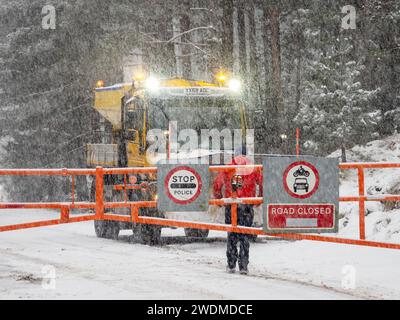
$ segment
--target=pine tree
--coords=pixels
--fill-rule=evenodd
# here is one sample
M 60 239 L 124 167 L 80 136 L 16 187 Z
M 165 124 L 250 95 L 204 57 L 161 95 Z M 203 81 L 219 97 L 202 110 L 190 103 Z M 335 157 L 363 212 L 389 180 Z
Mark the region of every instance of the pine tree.
M 316 25 L 311 25 L 305 29 L 306 41 L 308 45 L 307 56 L 305 63 L 306 72 L 304 76 L 304 89 L 301 99 L 300 111 L 296 118 L 296 122 L 301 126 L 304 135 L 307 139 L 305 146 L 307 151 L 319 154 L 325 154 L 339 147 L 344 151 L 348 147 L 356 143 L 365 142 L 376 136 L 377 113 L 372 103 L 378 94 L 378 89 L 368 90 L 363 87 L 360 81 L 362 73 L 365 68 L 363 58 L 358 56 L 358 61 L 355 61 L 354 50 L 354 35 L 339 29 L 340 25 L 340 15 L 333 15 L 326 20 L 322 20 L 323 25 L 331 24 L 337 26 L 334 32 L 320 28 Z

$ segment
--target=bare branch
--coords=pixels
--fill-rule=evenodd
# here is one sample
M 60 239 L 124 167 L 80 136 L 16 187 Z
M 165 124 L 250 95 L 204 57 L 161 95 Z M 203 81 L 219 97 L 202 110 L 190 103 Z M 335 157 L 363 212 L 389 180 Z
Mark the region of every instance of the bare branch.
M 161 40 L 157 39 L 153 36 L 150 34 L 142 32 L 140 32 L 143 36 L 149 39 L 148 41 L 145 40 L 146 42 L 156 44 L 167 44 L 172 43 L 182 45 L 187 45 L 191 46 L 206 56 L 213 56 L 208 53 L 208 52 L 201 48 L 202 46 L 205 47 L 209 45 L 200 43 L 195 43 L 188 41 L 175 41 L 179 38 L 186 34 L 188 34 L 195 31 L 202 30 L 210 30 L 210 29 L 215 31 L 215 28 L 212 26 L 202 26 L 194 28 L 193 28 L 176 35 L 168 40 Z M 184 56 L 188 56 L 195 55 L 195 53 L 191 53 L 187 55 Z
M 210 30 L 210 29 L 215 31 L 215 28 L 212 26 L 204 26 L 202 27 L 198 27 L 187 30 L 176 35 L 170 39 L 166 41 L 166 43 L 170 43 L 186 34 L 196 31 L 201 30 Z

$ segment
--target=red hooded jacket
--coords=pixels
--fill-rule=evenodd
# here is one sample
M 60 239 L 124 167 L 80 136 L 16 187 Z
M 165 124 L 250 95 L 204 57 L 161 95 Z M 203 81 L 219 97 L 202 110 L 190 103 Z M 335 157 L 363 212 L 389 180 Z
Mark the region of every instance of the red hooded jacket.
M 259 196 L 262 197 L 262 174 L 258 171 L 253 168 L 238 168 L 237 170 L 233 171 L 220 172 L 216 178 L 214 182 L 213 187 L 214 198 L 218 199 L 223 198 L 227 198 L 234 197 L 239 198 L 252 197 L 256 197 L 256 186 L 259 185 Z M 253 163 L 245 156 L 241 155 L 235 157 L 229 165 L 252 165 Z M 236 182 L 241 181 L 241 186 L 237 187 L 235 192 L 233 189 L 232 182 Z M 224 193 L 221 191 L 224 186 Z

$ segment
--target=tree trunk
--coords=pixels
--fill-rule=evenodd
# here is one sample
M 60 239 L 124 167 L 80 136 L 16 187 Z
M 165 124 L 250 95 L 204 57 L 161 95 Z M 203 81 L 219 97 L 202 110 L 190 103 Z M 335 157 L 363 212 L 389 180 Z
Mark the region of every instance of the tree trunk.
M 269 17 L 267 8 L 263 8 L 263 24 L 264 30 L 263 34 L 264 66 L 265 72 L 264 70 L 265 92 L 265 97 L 266 99 L 270 98 L 270 91 L 271 91 L 269 86 L 270 80 L 270 75 L 271 71 L 270 64 L 270 60 L 269 58 L 271 54 L 270 52 L 271 48 L 269 32 L 270 25 L 269 21 Z
M 255 53 L 256 77 L 255 79 L 258 91 L 258 95 L 259 99 L 258 106 L 262 106 L 265 107 L 265 99 L 266 83 L 265 79 L 266 75 L 266 62 L 264 48 L 265 43 L 264 39 L 264 35 L 265 31 L 263 17 L 264 13 L 263 10 L 256 6 L 254 14 L 254 49 Z
M 346 151 L 345 145 L 343 143 L 341 146 L 341 160 L 343 163 L 347 162 Z
M 268 115 L 268 120 L 269 124 L 267 124 L 270 143 L 270 150 L 273 152 L 281 152 L 281 148 L 280 135 L 283 134 L 288 135 L 287 117 L 284 106 L 281 73 L 281 62 L 280 39 L 280 27 L 279 23 L 280 11 L 279 4 L 269 4 L 266 6 L 267 16 L 269 22 L 270 40 L 272 77 L 271 78 L 271 102 L 270 111 Z
M 202 53 L 195 49 L 191 49 L 193 54 L 190 56 L 191 70 L 191 79 L 205 79 L 204 70 L 204 64 L 205 66 L 204 60 L 205 58 Z M 198 12 L 194 11 L 191 21 L 191 27 L 194 28 L 199 27 L 206 24 L 204 22 L 203 15 L 202 11 L 197 10 Z M 190 37 L 191 41 L 196 44 L 202 42 L 202 37 L 199 31 L 193 31 Z M 197 0 L 193 2 L 193 6 L 199 8 L 201 7 L 201 1 Z
M 272 6 L 269 11 L 270 15 L 271 41 L 271 58 L 272 62 L 273 84 L 273 88 L 274 102 L 276 110 L 279 116 L 283 117 L 285 112 L 284 108 L 283 99 L 282 85 L 281 74 L 281 62 L 280 39 L 280 33 L 279 18 L 280 12 L 278 6 Z
M 191 61 L 190 56 L 191 50 L 189 46 L 187 45 L 183 45 L 182 48 L 182 57 L 183 77 L 186 78 L 192 78 L 191 69 Z M 182 5 L 183 9 L 180 19 L 181 28 L 181 32 L 183 32 L 191 29 L 191 25 L 190 16 L 191 13 L 190 9 L 190 5 L 189 1 L 185 1 Z M 190 41 L 190 36 L 192 35 L 186 35 L 182 37 L 181 36 L 181 41 L 185 42 Z
M 222 52 L 222 57 L 221 61 L 225 69 L 231 70 L 233 65 L 233 10 L 233 0 L 227 0 L 223 1 L 222 8 L 223 12 L 222 27 L 222 47 L 221 54 Z
M 176 66 L 176 76 L 179 77 L 183 77 L 183 71 L 182 50 L 182 45 L 178 43 L 181 41 L 181 37 L 179 37 L 174 40 L 174 47 Z M 180 34 L 181 32 L 181 28 L 180 19 L 178 16 L 174 16 L 172 20 L 173 28 L 173 35 L 174 37 Z
M 246 73 L 246 39 L 245 18 L 245 10 L 242 1 L 238 0 L 236 5 L 237 11 L 237 21 L 238 39 L 239 57 L 238 55 L 239 65 L 239 71 L 240 75 L 244 76 Z
M 296 45 L 296 52 L 297 50 L 296 57 L 296 95 L 294 115 L 297 115 L 299 111 L 300 107 L 301 93 L 300 86 L 301 88 L 301 78 L 302 58 L 302 32 L 301 30 L 297 30 L 295 37 Z
M 255 7 L 252 5 L 248 5 L 246 12 L 246 56 L 247 82 L 249 107 L 254 110 L 255 105 L 259 104 L 258 97 L 258 76 L 257 78 L 258 71 L 257 67 L 256 46 L 256 41 L 255 18 Z

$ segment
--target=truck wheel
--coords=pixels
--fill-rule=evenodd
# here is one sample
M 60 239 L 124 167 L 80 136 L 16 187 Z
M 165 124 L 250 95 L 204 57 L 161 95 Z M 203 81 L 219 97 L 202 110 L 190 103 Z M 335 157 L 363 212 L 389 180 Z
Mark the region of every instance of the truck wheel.
M 254 243 L 256 242 L 258 235 L 253 235 L 249 234 L 248 237 L 249 240 Z
M 151 245 L 159 245 L 161 242 L 161 230 L 162 230 L 161 226 L 145 224 L 137 224 L 133 226 L 133 232 L 135 236 L 142 244 Z
M 95 232 L 97 237 L 101 238 L 110 239 L 118 239 L 119 232 L 120 230 L 119 223 L 115 221 L 101 220 L 94 220 L 94 226 Z M 90 195 L 90 199 L 91 203 L 96 201 L 95 196 L 95 191 L 96 189 L 95 184 L 95 180 L 93 180 L 91 186 Z
M 207 238 L 208 237 L 209 231 L 208 229 L 199 229 L 185 228 L 184 230 L 187 237 L 205 238 Z
M 118 239 L 118 237 L 120 229 L 118 223 L 119 222 L 104 220 L 94 220 L 94 225 L 96 236 L 100 238 L 113 239 Z

